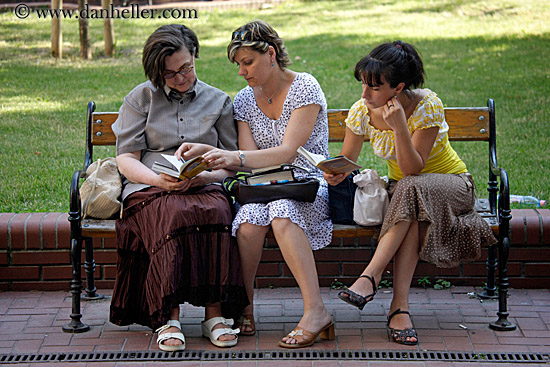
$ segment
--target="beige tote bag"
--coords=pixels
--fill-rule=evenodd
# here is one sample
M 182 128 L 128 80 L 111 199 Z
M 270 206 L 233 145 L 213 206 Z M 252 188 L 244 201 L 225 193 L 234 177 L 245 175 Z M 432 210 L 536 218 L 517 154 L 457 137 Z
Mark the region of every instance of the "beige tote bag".
M 117 166 L 116 159 L 111 157 L 96 161 L 89 166 L 86 172 L 86 179 L 80 189 L 83 218 L 109 219 L 122 209 L 120 199 L 122 188 L 122 181 Z
M 382 224 L 385 213 L 389 204 L 389 199 L 388 194 L 385 188 L 385 182 L 379 176 L 377 171 L 373 169 L 366 169 L 354 176 L 353 180 L 357 187 L 354 200 L 354 220 L 358 225 L 371 226 Z

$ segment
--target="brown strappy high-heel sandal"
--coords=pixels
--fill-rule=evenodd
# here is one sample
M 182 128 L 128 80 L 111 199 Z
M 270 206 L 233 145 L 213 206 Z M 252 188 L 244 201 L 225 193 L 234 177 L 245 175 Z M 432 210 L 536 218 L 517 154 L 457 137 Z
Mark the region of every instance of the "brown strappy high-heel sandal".
M 338 293 L 338 297 L 342 300 L 362 310 L 367 303 L 373 300 L 374 297 L 377 292 L 377 288 L 376 283 L 373 277 L 369 275 L 362 275 L 360 276 L 370 280 L 372 284 L 373 288 L 373 293 L 369 294 L 365 296 L 362 296 L 348 289 L 342 291 Z
M 419 339 L 416 331 L 414 328 L 410 328 L 402 330 L 400 329 L 396 329 L 389 327 L 390 322 L 393 317 L 398 314 L 407 314 L 410 318 L 410 313 L 407 311 L 402 311 L 400 308 L 391 313 L 388 317 L 387 325 L 389 333 L 394 342 L 405 345 L 417 345 Z M 410 338 L 415 338 L 417 341 L 411 341 Z M 409 338 L 409 340 L 406 339 Z

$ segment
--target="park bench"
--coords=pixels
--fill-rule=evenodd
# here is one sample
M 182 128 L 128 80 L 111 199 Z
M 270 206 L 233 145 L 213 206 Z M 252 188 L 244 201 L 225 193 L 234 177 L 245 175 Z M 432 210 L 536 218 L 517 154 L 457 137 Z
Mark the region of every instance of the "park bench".
M 495 108 L 493 99 L 489 99 L 486 107 L 445 107 L 445 115 L 449 128 L 449 140 L 485 142 L 488 146 L 488 157 L 478 159 L 487 159 L 489 175 L 488 187 L 489 199 L 477 199 L 476 209 L 489 224 L 498 240 L 498 244 L 488 248 L 488 257 L 486 262 L 487 274 L 486 286 L 477 296 L 485 298 L 498 298 L 497 320 L 488 324 L 491 329 L 502 331 L 515 330 L 516 326 L 508 320 L 507 301 L 509 287 L 507 273 L 511 211 L 510 210 L 508 173 L 498 166 L 496 151 Z M 111 128 L 119 114 L 115 112 L 95 112 L 95 102 L 89 102 L 87 109 L 85 158 L 83 168 L 75 171 L 72 177 L 70 192 L 70 252 L 72 264 L 72 279 L 70 288 L 72 295 L 72 310 L 70 323 L 63 326 L 63 331 L 76 333 L 89 330 L 89 326 L 81 322 L 82 315 L 80 309 L 81 298 L 90 300 L 104 297 L 97 293 L 94 283 L 94 273 L 95 267 L 92 242 L 93 238 L 116 237 L 116 220 L 82 219 L 79 186 L 85 178 L 87 168 L 93 161 L 93 146 L 115 146 L 116 140 Z M 334 238 L 365 237 L 377 238 L 380 226 L 369 227 L 354 225 L 343 225 L 335 224 L 333 234 Z M 329 142 L 342 142 L 345 134 L 345 120 L 349 110 L 329 110 Z M 83 243 L 85 247 L 84 269 L 86 274 L 86 294 L 81 297 L 82 290 L 81 269 L 81 255 Z

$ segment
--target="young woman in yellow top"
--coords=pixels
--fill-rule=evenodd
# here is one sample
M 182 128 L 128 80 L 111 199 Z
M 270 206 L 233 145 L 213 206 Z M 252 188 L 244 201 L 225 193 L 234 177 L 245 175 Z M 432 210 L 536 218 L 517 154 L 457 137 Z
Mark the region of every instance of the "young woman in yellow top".
M 449 143 L 443 105 L 435 93 L 427 89 L 416 89 L 424 84 L 424 70 L 422 61 L 418 53 L 412 45 L 398 41 L 379 45 L 357 63 L 355 70 L 355 78 L 363 84 L 362 98 L 351 107 L 346 123 L 346 133 L 341 153 L 356 161 L 360 153 L 365 136 L 369 138 L 375 154 L 387 161 L 390 184 L 389 190 L 391 201 L 384 219 L 376 252 L 366 268 L 350 288 L 339 293 L 341 299 L 361 309 L 373 298 L 384 271 L 389 262 L 394 258 L 394 293 L 388 316 L 388 327 L 392 339 L 397 343 L 413 345 L 418 343 L 418 337 L 410 319 L 409 308 L 409 291 L 415 268 L 419 259 L 433 263 L 440 267 L 453 267 L 464 261 L 479 258 L 481 244 L 497 242 L 489 227 L 474 211 L 475 197 L 473 181 L 464 164 Z M 345 174 L 337 175 L 323 174 L 329 185 L 336 185 L 345 179 Z

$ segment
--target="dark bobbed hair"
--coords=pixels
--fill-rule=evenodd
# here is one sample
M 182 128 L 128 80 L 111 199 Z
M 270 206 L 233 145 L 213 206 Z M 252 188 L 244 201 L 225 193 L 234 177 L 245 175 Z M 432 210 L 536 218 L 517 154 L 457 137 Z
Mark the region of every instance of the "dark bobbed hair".
M 254 50 L 263 54 L 267 52 L 270 45 L 276 50 L 276 60 L 279 66 L 283 69 L 291 64 L 286 48 L 284 45 L 282 38 L 279 37 L 277 33 L 269 24 L 262 20 L 257 20 L 246 24 L 236 29 L 232 34 L 232 38 L 227 48 L 228 59 L 233 63 L 235 62 L 235 56 L 239 48 L 244 47 L 249 47 Z
M 143 51 L 142 62 L 145 74 L 155 87 L 160 88 L 164 87 L 165 81 L 163 75 L 165 71 L 165 58 L 172 55 L 184 47 L 187 49 L 192 56 L 199 57 L 199 43 L 196 34 L 190 29 L 184 25 L 178 24 L 171 24 L 162 26 L 153 32 L 146 41 Z
M 383 76 L 392 88 L 397 87 L 399 83 L 404 82 L 404 91 L 407 92 L 424 84 L 424 79 L 425 73 L 422 61 L 416 49 L 410 44 L 399 40 L 389 43 L 384 43 L 376 47 L 366 56 L 361 59 L 355 66 L 354 75 L 357 80 L 366 82 L 371 87 L 382 84 L 381 77 Z

